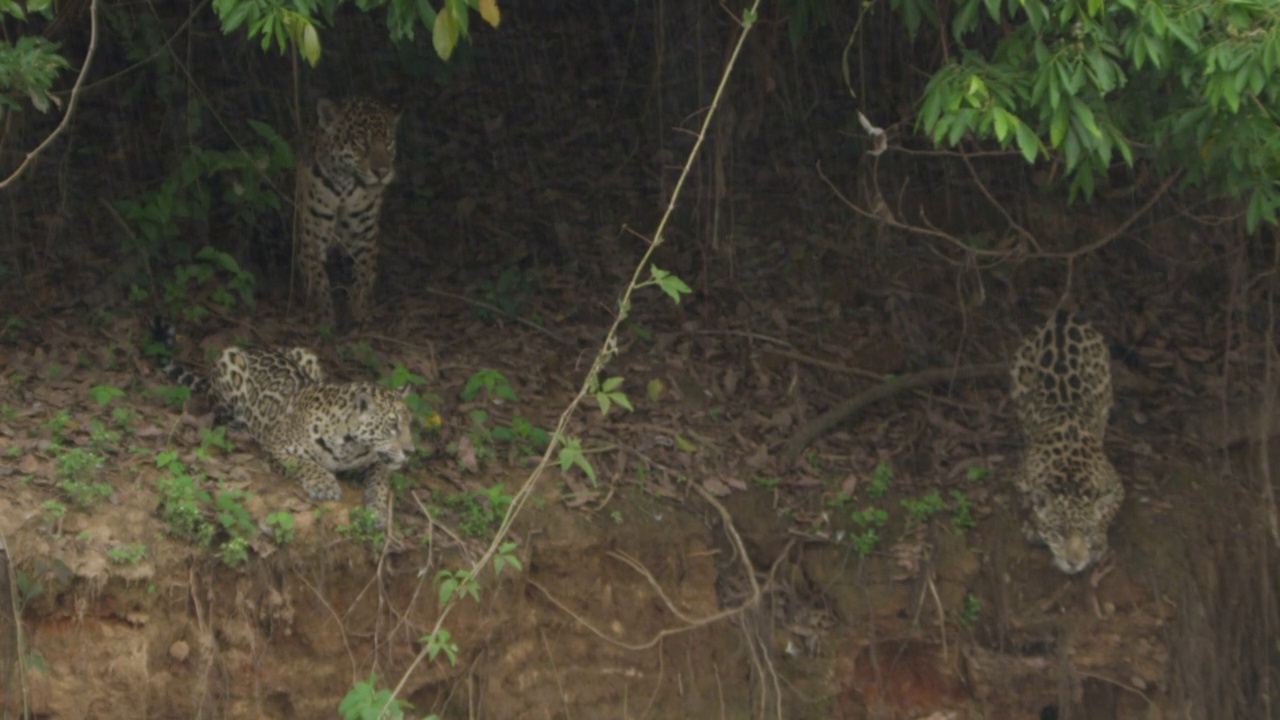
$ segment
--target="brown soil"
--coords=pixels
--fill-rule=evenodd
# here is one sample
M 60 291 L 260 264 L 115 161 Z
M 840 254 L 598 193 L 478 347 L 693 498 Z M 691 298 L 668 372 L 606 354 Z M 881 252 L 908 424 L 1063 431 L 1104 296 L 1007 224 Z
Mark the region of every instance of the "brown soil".
M 1190 598 L 1217 598 L 1226 568 L 1198 550 L 1225 542 L 1222 525 L 1253 497 L 1222 495 L 1221 470 L 1129 470 L 1129 501 L 1112 535 L 1115 552 L 1105 567 L 1076 578 L 1054 571 L 1045 552 L 1022 542 L 1004 454 L 970 455 L 951 467 L 989 466 L 995 472 L 979 481 L 943 476 L 938 487 L 962 490 L 973 501 L 976 529 L 957 531 L 948 513 L 908 529 L 899 500 L 922 494 L 905 458 L 887 496 L 877 501 L 865 496 L 867 463 L 830 451 L 848 441 L 828 440 L 775 486 L 740 449 L 749 407 L 718 390 L 655 400 L 636 392 L 634 413 L 584 414 L 574 433 L 616 446 L 595 456 L 599 486 L 551 470 L 513 531 L 525 571 L 485 575 L 478 600 L 464 600 L 445 626 L 461 649 L 456 666 L 439 659 L 416 667 L 402 693 L 420 712 L 485 717 L 770 717 L 811 718 L 1037 717 L 1138 717 L 1175 716 L 1179 645 L 1214 637 L 1182 626 Z M 237 451 L 196 457 L 198 419 L 145 399 L 157 376 L 129 347 L 141 330 L 131 319 L 98 329 L 50 317 L 40 342 L 10 348 L 4 357 L 1 436 L 6 439 L 6 479 L 0 490 L 0 525 L 10 562 L 7 618 L 22 617 L 26 657 L 39 659 L 23 676 L 36 717 L 174 717 L 307 717 L 330 714 L 354 683 L 375 670 L 387 685 L 408 666 L 438 613 L 437 571 L 464 567 L 481 547 L 460 537 L 456 512 L 424 521 L 432 493 L 520 486 L 527 472 L 499 457 L 469 472 L 445 447 L 468 427 L 463 407 L 443 402 L 444 427 L 431 438 L 433 453 L 409 471 L 416 485 L 399 503 L 398 532 L 380 553 L 338 532 L 361 495 L 353 482 L 341 503 L 316 509 L 258 458 L 251 441 L 240 436 Z M 245 564 L 229 569 L 213 553 L 168 537 L 157 507 L 155 451 L 179 447 L 184 461 L 253 494 L 247 506 L 256 523 L 281 508 L 297 517 L 296 538 L 278 546 L 261 534 Z M 56 520 L 41 505 L 57 498 L 53 417 L 60 409 L 71 412 L 61 444 L 91 449 L 94 422 L 112 423 L 110 413 L 88 397 L 99 384 L 127 390 L 112 406 L 133 408 L 139 415 L 96 477 L 116 490 L 108 501 Z M 431 389 L 454 398 L 481 354 L 510 359 L 497 337 L 461 314 L 447 338 L 483 338 L 477 345 L 450 344 L 451 363 L 435 365 Z M 717 363 L 633 351 L 620 357 L 621 374 L 679 389 L 726 370 Z M 495 363 L 529 401 L 509 409 L 548 425 L 573 376 Z M 892 512 L 881 543 L 863 560 L 841 536 L 856 529 L 837 497 L 842 490 Z M 527 359 L 555 354 L 546 336 L 510 328 L 501 335 Z M 410 343 L 386 340 L 386 359 L 431 368 Z M 998 387 L 953 395 L 954 403 L 998 403 Z M 109 559 L 110 549 L 137 544 L 147 550 L 137 564 Z M 17 687 L 14 627 L 8 622 L 7 677 Z M 690 481 L 719 494 L 731 526 Z M 896 413 L 919 414 L 919 402 L 901 398 Z M 692 437 L 685 450 L 660 438 Z M 128 342 L 104 351 L 103 335 Z M 655 341 L 677 347 L 685 332 Z M 734 551 L 739 533 L 749 565 Z

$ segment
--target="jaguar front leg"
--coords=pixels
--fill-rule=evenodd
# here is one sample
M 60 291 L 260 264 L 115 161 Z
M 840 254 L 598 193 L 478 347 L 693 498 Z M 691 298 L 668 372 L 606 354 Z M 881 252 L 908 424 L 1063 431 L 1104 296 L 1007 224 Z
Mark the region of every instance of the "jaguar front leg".
M 365 499 L 365 507 L 374 514 L 376 524 L 380 530 L 389 527 L 390 510 L 389 503 L 391 495 L 390 488 L 390 482 L 392 470 L 384 464 L 378 464 L 371 469 L 366 480 Z
M 310 499 L 317 502 L 336 501 L 341 497 L 341 488 L 334 474 L 315 461 L 305 456 L 290 453 L 272 452 L 271 456 L 273 460 L 283 471 L 285 475 L 298 481 Z
M 353 320 L 358 323 L 365 323 L 369 318 L 373 302 L 373 293 L 376 280 L 379 250 L 375 235 L 351 252 L 354 274 L 350 306 Z
M 319 241 L 313 234 L 304 233 L 301 247 L 299 251 L 299 259 L 306 305 L 317 312 L 321 324 L 332 326 L 334 317 L 331 289 L 326 267 L 327 255 L 327 245 Z

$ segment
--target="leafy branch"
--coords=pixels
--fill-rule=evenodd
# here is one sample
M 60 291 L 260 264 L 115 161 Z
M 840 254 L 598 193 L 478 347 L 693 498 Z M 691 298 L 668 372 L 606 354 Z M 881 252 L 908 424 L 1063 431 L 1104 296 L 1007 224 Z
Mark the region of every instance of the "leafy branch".
M 315 66 L 321 58 L 321 42 L 317 24 L 332 24 L 335 11 L 342 0 L 214 0 L 213 7 L 220 20 L 224 33 L 230 33 L 244 26 L 249 40 L 258 39 L 264 52 L 275 46 L 282 54 L 292 45 L 310 65 Z M 486 23 L 496 28 L 502 19 L 496 0 L 445 0 L 438 11 L 428 0 L 356 0 L 356 7 L 365 12 L 385 6 L 388 30 L 393 41 L 412 40 L 419 26 L 430 30 L 434 49 L 442 59 L 448 60 L 460 40 L 469 35 L 469 10 L 477 13 Z
M 74 114 L 84 81 L 87 75 L 97 48 L 98 38 L 98 23 L 100 0 L 92 0 L 90 7 L 90 34 L 89 43 L 82 66 L 70 93 L 65 114 L 55 129 L 34 149 L 27 154 L 19 165 L 10 175 L 0 182 L 0 189 L 4 189 L 16 181 L 35 158 L 49 146 L 66 128 Z M 44 2 L 28 3 L 27 11 L 32 12 L 49 4 Z M 7 2 L 4 8 L 6 12 L 17 15 L 14 11 L 18 6 L 12 2 Z M 36 99 L 38 95 L 30 95 L 34 104 L 39 108 L 42 101 Z

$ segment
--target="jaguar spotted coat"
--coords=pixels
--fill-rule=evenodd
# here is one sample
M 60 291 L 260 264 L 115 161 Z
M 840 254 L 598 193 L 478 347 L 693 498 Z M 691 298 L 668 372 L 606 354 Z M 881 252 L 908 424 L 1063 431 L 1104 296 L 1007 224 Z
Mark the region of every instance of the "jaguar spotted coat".
M 385 524 L 391 474 L 404 465 L 414 448 L 408 409 L 399 393 L 378 385 L 363 382 L 339 383 L 326 381 L 318 358 L 308 348 L 260 349 L 230 347 L 222 351 L 208 380 L 169 363 L 166 374 L 197 389 L 208 387 L 224 413 L 250 433 L 281 472 L 297 479 L 308 496 L 315 501 L 337 501 L 341 493 L 335 472 L 364 472 L 366 484 L 365 504 Z
M 1117 472 L 1104 453 L 1103 442 L 1113 400 L 1109 351 L 1105 340 L 1089 323 L 1061 311 L 1022 343 L 1012 361 L 1012 399 L 1027 446 L 1017 473 L 1017 484 L 1032 514 L 1026 533 L 1030 539 L 1047 544 L 1059 569 L 1072 575 L 1099 560 L 1108 550 L 1107 531 L 1122 502 L 1124 491 Z
M 376 277 L 379 248 L 379 223 L 383 192 L 396 176 L 394 167 L 398 114 L 369 99 L 354 97 L 337 102 L 322 98 L 317 104 L 317 128 L 311 142 L 310 155 L 298 164 L 299 267 L 307 303 L 318 312 L 321 324 L 332 325 L 335 317 L 327 266 L 330 255 L 339 252 L 351 257 L 354 277 L 348 297 L 351 318 L 360 323 L 368 319 Z

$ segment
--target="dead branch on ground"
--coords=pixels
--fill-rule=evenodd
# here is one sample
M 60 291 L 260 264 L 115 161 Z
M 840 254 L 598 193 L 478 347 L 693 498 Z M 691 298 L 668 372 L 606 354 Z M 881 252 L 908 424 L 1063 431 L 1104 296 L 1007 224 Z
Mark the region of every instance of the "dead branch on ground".
M 932 385 L 940 382 L 1001 377 L 1007 372 L 1006 364 L 986 364 L 962 368 L 934 368 L 892 378 L 837 405 L 813 420 L 801 426 L 788 440 L 779 454 L 779 469 L 789 468 L 800 455 L 804 448 L 864 407 L 878 401 L 908 390 Z

